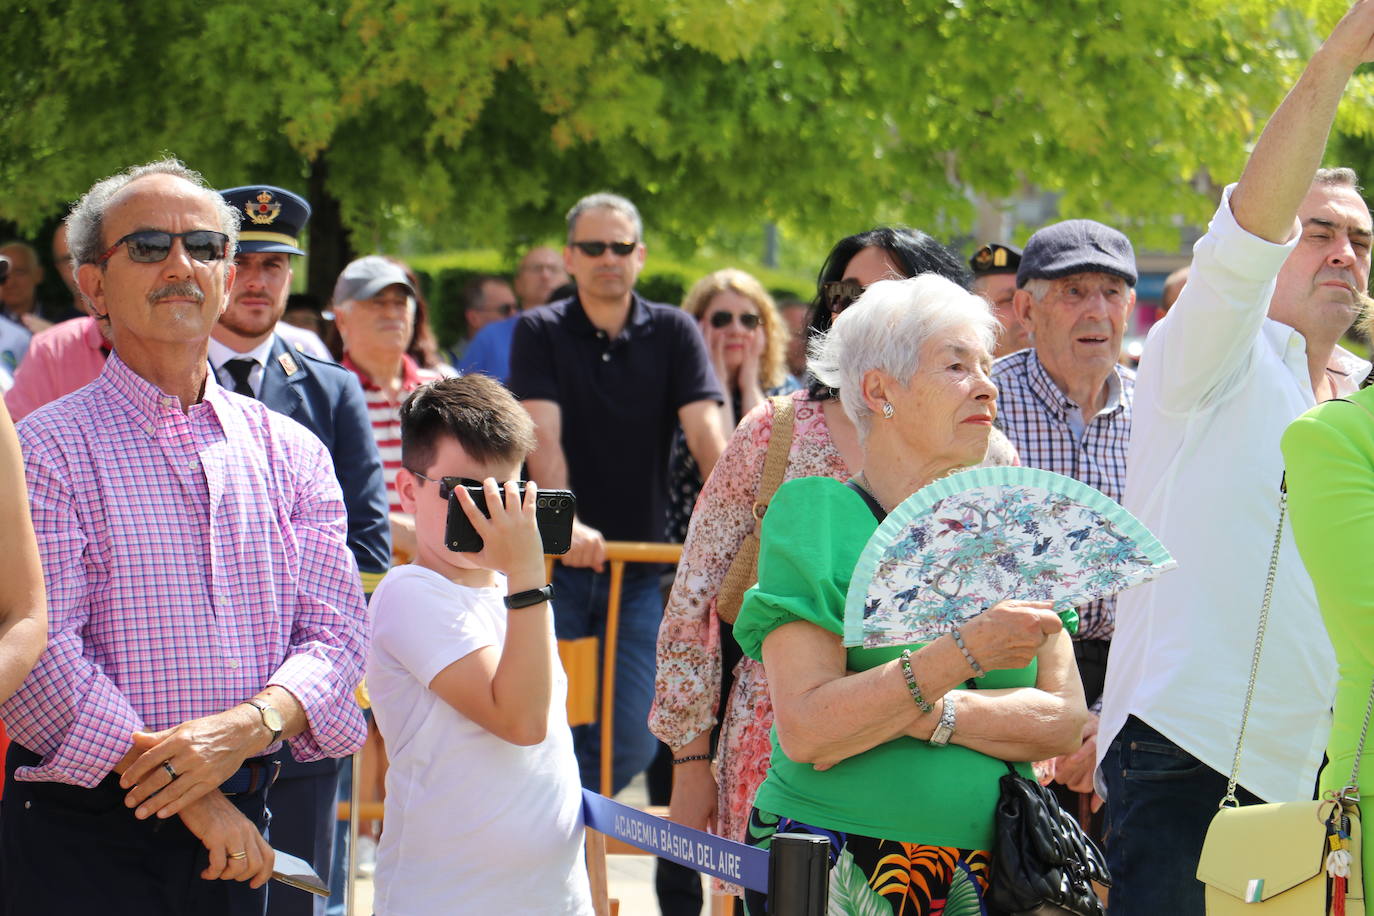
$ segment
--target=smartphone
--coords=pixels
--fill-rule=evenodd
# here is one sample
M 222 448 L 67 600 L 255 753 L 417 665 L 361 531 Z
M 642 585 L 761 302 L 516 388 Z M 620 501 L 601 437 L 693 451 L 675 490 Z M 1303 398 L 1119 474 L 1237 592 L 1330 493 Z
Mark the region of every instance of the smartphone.
M 576 499 L 572 491 L 559 489 L 538 489 L 536 496 L 536 521 L 546 555 L 561 555 L 567 553 L 571 545 L 572 527 L 576 506 Z M 474 528 L 459 502 L 455 491 L 450 495 L 445 537 L 446 545 L 450 551 L 467 553 L 482 551 L 485 542 Z M 482 486 L 463 486 L 484 516 L 491 518 L 486 503 L 486 493 Z M 520 481 L 519 486 L 522 496 L 526 484 Z

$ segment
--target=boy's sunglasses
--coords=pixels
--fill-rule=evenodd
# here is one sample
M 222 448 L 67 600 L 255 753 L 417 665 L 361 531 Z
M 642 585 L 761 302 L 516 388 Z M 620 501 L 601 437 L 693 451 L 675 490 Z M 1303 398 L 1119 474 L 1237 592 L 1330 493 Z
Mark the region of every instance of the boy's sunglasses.
M 451 476 L 446 476 L 438 479 L 438 495 L 441 500 L 448 500 L 454 491 L 459 488 L 475 487 L 480 489 L 483 485 L 482 481 L 473 479 Z M 434 479 L 412 470 L 411 474 L 420 479 L 427 482 L 436 482 Z M 525 487 L 525 481 L 517 481 L 517 489 L 523 494 Z M 505 483 L 501 481 L 498 485 L 498 490 L 504 490 Z
M 174 233 L 158 230 L 141 230 L 126 235 L 120 239 L 97 259 L 97 263 L 104 264 L 122 246 L 127 246 L 128 257 L 133 261 L 143 263 L 154 263 L 164 261 L 170 253 L 174 239 L 181 238 L 188 255 L 197 261 L 210 262 L 224 259 L 227 250 L 228 236 L 220 232 L 208 230 L 195 230 L 179 233 Z
M 759 326 L 761 318 L 758 314 L 745 313 L 737 316 L 727 311 L 717 311 L 710 316 L 709 321 L 713 328 L 720 329 L 728 327 L 736 317 L 741 325 L 745 330 L 754 330 Z
M 821 284 L 821 299 L 832 315 L 837 315 L 842 312 L 861 296 L 864 291 L 864 287 L 852 278 L 838 281 L 832 281 Z
M 591 241 L 570 242 L 570 245 L 590 257 L 600 257 L 608 248 L 615 254 L 622 257 L 627 256 L 634 252 L 637 247 L 638 242 L 613 242 Z

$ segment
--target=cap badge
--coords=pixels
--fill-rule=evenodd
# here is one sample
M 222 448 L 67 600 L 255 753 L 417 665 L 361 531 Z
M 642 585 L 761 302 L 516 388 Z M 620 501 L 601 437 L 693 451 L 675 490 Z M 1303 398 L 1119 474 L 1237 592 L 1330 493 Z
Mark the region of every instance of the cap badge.
M 983 246 L 975 255 L 973 261 L 975 270 L 983 270 L 993 265 L 994 257 L 991 246 Z
M 997 267 L 1005 267 L 1007 264 L 1007 250 L 999 247 L 995 252 L 993 258 L 993 264 Z
M 256 225 L 267 225 L 273 223 L 282 210 L 281 204 L 276 200 L 271 192 L 264 190 L 256 196 L 256 203 L 248 202 L 244 204 L 244 210 L 249 219 Z

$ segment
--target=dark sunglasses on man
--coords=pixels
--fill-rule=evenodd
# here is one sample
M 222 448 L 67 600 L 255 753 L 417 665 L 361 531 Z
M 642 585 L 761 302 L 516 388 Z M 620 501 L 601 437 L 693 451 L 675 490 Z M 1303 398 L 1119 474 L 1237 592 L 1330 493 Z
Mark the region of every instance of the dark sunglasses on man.
M 156 263 L 165 260 L 171 251 L 173 240 L 180 238 L 189 256 L 197 261 L 210 262 L 225 259 L 229 238 L 224 233 L 208 230 L 194 230 L 178 233 L 174 233 L 158 230 L 141 230 L 123 236 L 97 259 L 97 263 L 103 264 L 109 260 L 121 246 L 126 246 L 130 260 L 141 263 Z
M 608 247 L 615 254 L 622 257 L 627 256 L 634 252 L 639 243 L 631 241 L 614 242 L 592 241 L 576 241 L 569 244 L 576 248 L 589 257 L 598 257 L 604 254 Z
M 452 476 L 445 476 L 436 480 L 411 469 L 411 474 L 423 481 L 430 482 L 438 482 L 438 495 L 441 500 L 448 500 L 454 491 L 460 487 L 464 488 L 473 487 L 480 489 L 484 486 L 483 481 L 479 480 Z M 525 481 L 517 481 L 517 489 L 523 495 L 526 483 Z M 497 486 L 499 491 L 504 492 L 505 482 L 499 482 Z
M 746 330 L 754 330 L 759 326 L 761 319 L 759 315 L 748 313 L 737 315 L 727 311 L 717 311 L 710 316 L 709 323 L 713 328 L 722 329 L 729 326 L 736 317 L 740 325 Z
M 864 293 L 864 287 L 852 278 L 838 281 L 832 281 L 821 284 L 821 299 L 832 315 L 838 315 L 851 305 Z

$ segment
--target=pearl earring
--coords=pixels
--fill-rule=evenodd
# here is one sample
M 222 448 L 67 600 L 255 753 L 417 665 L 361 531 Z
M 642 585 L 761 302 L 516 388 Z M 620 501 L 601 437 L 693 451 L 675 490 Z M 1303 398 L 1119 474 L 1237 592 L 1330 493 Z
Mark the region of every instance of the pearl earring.
M 885 402 L 882 409 L 883 417 L 888 420 L 892 419 L 895 413 L 893 406 L 890 402 Z

